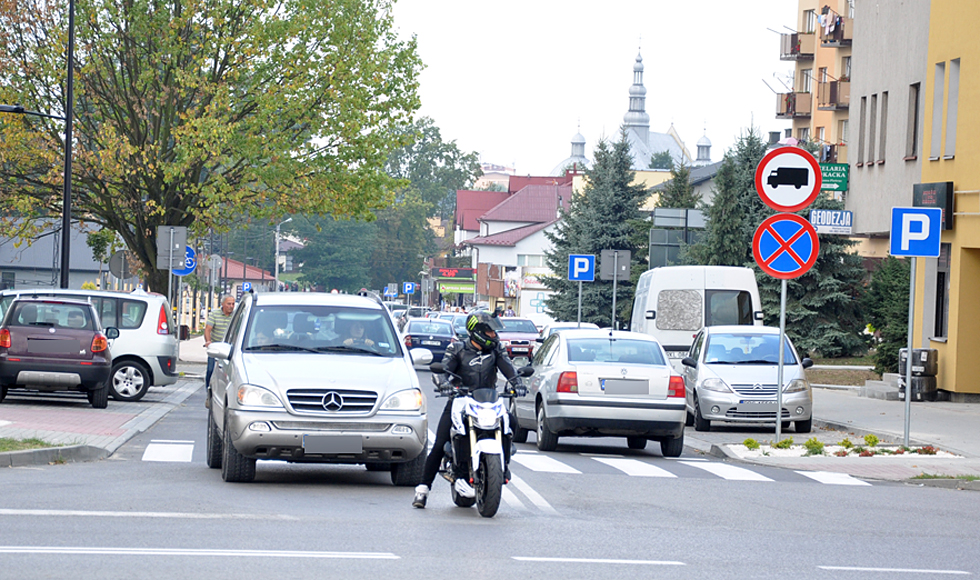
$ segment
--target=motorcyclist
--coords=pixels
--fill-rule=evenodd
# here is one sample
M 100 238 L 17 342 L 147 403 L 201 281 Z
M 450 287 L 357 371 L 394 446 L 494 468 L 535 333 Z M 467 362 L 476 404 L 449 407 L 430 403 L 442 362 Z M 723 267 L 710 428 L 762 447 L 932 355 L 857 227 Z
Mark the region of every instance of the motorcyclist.
M 483 311 L 470 314 L 465 321 L 469 340 L 453 343 L 447 348 L 442 363 L 446 370 L 461 377 L 462 385 L 468 389 L 485 388 L 496 388 L 498 369 L 511 383 L 517 396 L 524 396 L 527 390 L 517 377 L 517 372 L 497 336 L 497 331 L 503 327 L 496 317 Z M 450 399 L 445 406 L 439 421 L 434 443 L 425 463 L 421 484 L 416 487 L 413 507 L 425 508 L 428 495 L 444 455 L 444 448 L 450 437 L 452 404 Z M 464 478 L 455 481 L 457 492 L 465 496 L 472 497 L 473 491 Z M 512 435 L 508 432 L 504 437 L 503 445 L 505 465 L 509 465 Z M 441 375 L 439 383 L 440 392 L 448 395 L 454 388 L 448 379 L 448 375 Z M 509 468 L 505 475 L 505 480 L 509 480 Z

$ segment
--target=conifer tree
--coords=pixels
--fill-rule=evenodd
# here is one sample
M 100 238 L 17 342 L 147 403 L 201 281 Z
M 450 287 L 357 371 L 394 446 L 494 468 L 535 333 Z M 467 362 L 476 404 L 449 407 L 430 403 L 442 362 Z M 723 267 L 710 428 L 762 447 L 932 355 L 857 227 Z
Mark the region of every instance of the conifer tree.
M 878 334 L 879 341 L 874 355 L 875 369 L 879 374 L 898 371 L 898 350 L 907 347 L 908 327 L 908 313 L 910 265 L 908 261 L 889 256 L 874 273 L 863 301 L 868 317 L 868 321 Z
M 545 252 L 547 264 L 555 275 L 544 280 L 545 285 L 555 292 L 545 300 L 551 316 L 559 320 L 577 320 L 578 284 L 567 280 L 568 254 L 595 254 L 597 259 L 597 271 L 601 251 L 611 249 L 630 250 L 635 258 L 638 249 L 631 223 L 640 217 L 639 208 L 648 193 L 642 186 L 632 184 L 635 174 L 631 167 L 632 160 L 625 134 L 621 133 L 619 141 L 611 144 L 603 140 L 596 146 L 594 167 L 587 171 L 587 183 L 582 191 L 573 195 L 568 211 L 563 213 L 553 232 L 545 233 L 553 248 Z M 595 282 L 583 283 L 582 320 L 605 326 L 610 323 L 613 288 L 613 281 L 600 281 L 597 274 Z M 621 281 L 617 283 L 617 321 L 625 321 L 632 304 L 632 283 Z
M 690 181 L 691 167 L 682 163 L 671 170 L 671 179 L 664 184 L 664 188 L 659 197 L 656 207 L 665 208 L 696 209 L 701 200 L 700 194 L 695 193 Z

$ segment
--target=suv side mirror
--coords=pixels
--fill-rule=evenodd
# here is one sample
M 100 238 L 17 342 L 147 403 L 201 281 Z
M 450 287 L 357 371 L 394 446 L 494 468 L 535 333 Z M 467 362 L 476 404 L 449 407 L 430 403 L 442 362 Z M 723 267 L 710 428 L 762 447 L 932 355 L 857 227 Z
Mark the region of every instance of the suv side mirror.
M 104 329 L 104 333 L 107 339 L 114 339 L 119 337 L 120 333 L 119 329 L 115 327 L 108 327 Z

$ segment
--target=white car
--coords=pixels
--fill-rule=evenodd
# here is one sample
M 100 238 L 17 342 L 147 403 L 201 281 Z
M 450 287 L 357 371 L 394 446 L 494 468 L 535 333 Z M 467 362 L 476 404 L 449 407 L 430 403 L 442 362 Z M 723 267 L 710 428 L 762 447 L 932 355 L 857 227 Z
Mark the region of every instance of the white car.
M 685 419 L 685 391 L 683 378 L 674 372 L 661 345 L 649 335 L 622 331 L 572 329 L 552 334 L 537 350 L 532 363 L 534 373 L 528 382 L 528 395 L 513 399 L 512 414 L 516 415 L 518 425 L 514 432 L 514 441 L 525 442 L 528 430 L 536 430 L 538 448 L 544 451 L 556 450 L 559 437 L 625 436 L 630 449 L 644 449 L 649 439 L 660 441 L 663 456 L 678 457 L 683 451 Z
M 776 423 L 779 338 L 779 329 L 771 327 L 735 326 L 705 327 L 696 337 L 688 356 L 681 361 L 687 389 L 688 425 L 693 425 L 697 431 L 709 431 L 712 420 L 742 423 Z M 810 433 L 812 425 L 812 393 L 804 371 L 814 363 L 808 358 L 800 359 L 788 337 L 785 342 L 781 419 L 787 428 L 792 420 L 797 433 Z
M 580 328 L 585 329 L 599 329 L 599 326 L 593 323 L 583 322 L 580 324 L 577 322 L 554 322 L 545 326 L 542 330 L 540 340 L 542 341 L 546 339 L 556 332 L 571 329 L 576 329 Z

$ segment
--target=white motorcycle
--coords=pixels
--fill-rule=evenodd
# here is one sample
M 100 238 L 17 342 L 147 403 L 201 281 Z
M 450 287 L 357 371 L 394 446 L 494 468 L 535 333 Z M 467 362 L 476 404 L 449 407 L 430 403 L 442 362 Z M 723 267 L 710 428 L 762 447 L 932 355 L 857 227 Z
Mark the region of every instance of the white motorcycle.
M 481 516 L 493 517 L 499 508 L 506 469 L 504 450 L 504 435 L 510 435 L 510 415 L 504 400 L 514 395 L 510 385 L 533 373 L 532 367 L 521 368 L 504 393 L 499 393 L 496 388 L 484 388 L 470 389 L 460 383 L 460 377 L 446 370 L 441 363 L 432 363 L 429 368 L 433 373 L 433 382 L 438 385 L 437 373 L 445 373 L 453 378 L 454 389 L 449 395 L 452 403 L 450 440 L 446 445 L 440 472 L 449 482 L 453 501 L 458 507 L 471 507 L 475 503 Z M 467 442 L 470 455 L 467 459 Z

